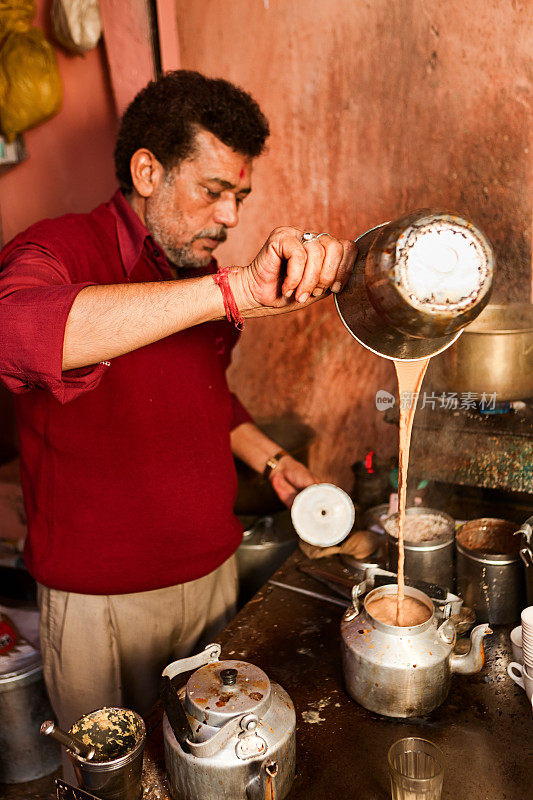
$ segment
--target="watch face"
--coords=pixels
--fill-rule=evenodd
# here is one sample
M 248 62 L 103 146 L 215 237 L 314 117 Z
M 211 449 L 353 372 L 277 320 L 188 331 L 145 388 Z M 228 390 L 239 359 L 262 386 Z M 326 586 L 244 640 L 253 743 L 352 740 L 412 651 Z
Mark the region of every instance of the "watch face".
M 271 474 L 277 467 L 280 461 L 287 453 L 284 451 L 280 451 L 280 452 L 271 457 L 267 459 L 263 473 L 265 478 L 269 478 Z

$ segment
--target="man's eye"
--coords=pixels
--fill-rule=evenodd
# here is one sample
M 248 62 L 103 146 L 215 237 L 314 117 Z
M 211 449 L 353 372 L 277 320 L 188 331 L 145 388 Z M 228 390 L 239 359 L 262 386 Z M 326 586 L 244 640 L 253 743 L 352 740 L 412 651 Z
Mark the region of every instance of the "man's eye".
M 217 199 L 221 196 L 220 192 L 210 190 L 209 188 L 205 187 L 206 192 L 209 198 L 212 199 Z
M 236 200 L 237 207 L 239 207 L 244 203 L 245 197 L 237 197 Z

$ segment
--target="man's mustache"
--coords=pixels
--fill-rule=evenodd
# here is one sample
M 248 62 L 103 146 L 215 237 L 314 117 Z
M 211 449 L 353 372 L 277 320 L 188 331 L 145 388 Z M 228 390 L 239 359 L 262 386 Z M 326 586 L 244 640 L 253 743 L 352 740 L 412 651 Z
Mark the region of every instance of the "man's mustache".
M 227 229 L 223 227 L 222 229 L 204 229 L 194 236 L 192 241 L 203 238 L 208 238 L 216 240 L 222 243 L 227 240 Z

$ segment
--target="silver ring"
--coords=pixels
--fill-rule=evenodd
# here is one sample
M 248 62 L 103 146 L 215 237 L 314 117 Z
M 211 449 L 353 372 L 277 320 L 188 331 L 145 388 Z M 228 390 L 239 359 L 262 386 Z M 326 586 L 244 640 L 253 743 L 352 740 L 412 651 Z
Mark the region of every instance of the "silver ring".
M 301 239 L 302 243 L 306 243 L 320 238 L 320 236 L 326 235 L 330 235 L 326 232 L 323 232 L 319 234 L 317 234 L 310 232 L 304 232 L 301 237 Z

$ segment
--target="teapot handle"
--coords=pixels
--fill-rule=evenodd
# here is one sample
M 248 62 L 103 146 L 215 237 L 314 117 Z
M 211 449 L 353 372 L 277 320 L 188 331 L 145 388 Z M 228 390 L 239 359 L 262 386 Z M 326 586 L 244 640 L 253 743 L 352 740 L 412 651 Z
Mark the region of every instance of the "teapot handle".
M 246 792 L 247 796 L 247 800 L 277 800 L 277 782 L 276 778 L 278 771 L 278 765 L 276 761 L 270 758 L 264 760 L 261 764 L 258 775 L 248 784 Z
M 276 782 L 275 780 L 278 770 L 277 762 L 270 760 L 265 767 L 266 780 L 265 795 L 265 800 L 277 800 Z
M 168 665 L 163 671 L 162 675 L 171 679 L 182 673 L 190 671 L 214 662 L 218 661 L 222 649 L 220 644 L 213 643 L 206 646 L 202 652 L 194 656 L 176 660 Z

